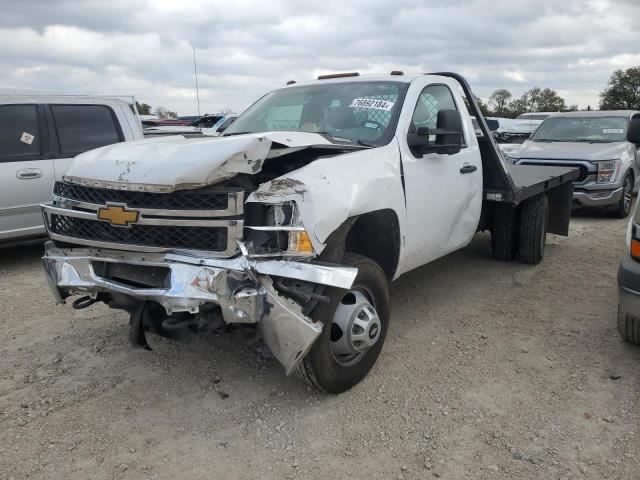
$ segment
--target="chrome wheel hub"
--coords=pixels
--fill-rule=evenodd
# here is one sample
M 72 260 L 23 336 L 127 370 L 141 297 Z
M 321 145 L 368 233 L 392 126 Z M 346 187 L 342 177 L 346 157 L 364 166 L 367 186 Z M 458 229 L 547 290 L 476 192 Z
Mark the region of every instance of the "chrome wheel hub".
M 352 366 L 359 362 L 363 355 L 379 340 L 381 332 L 381 322 L 375 308 L 365 294 L 358 290 L 350 290 L 341 300 L 334 314 L 331 327 L 331 350 L 335 360 L 343 366 Z
M 633 187 L 630 176 L 629 178 L 628 176 L 625 182 L 623 193 L 624 197 L 623 203 L 624 201 L 624 208 L 626 212 L 630 210 L 633 198 Z

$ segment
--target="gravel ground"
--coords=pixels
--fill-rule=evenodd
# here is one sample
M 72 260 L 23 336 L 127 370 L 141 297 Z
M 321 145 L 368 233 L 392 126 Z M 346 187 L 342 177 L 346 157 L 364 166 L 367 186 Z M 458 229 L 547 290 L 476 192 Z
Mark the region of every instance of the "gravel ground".
M 387 342 L 374 370 L 360 385 L 339 397 L 320 394 L 285 376 L 275 360 L 262 359 L 241 331 L 210 334 L 180 344 L 153 337 L 154 352 L 132 349 L 127 342 L 127 315 L 97 305 L 81 311 L 53 304 L 39 267 L 40 246 L 0 251 L 0 297 L 2 329 L 0 340 L 0 478 L 93 479 L 343 479 L 437 478 L 450 479 L 640 479 L 640 349 L 623 344 L 616 332 L 616 269 L 624 249 L 625 221 L 599 217 L 574 217 L 569 238 L 550 236 L 546 257 L 539 267 L 491 261 L 489 236 L 480 234 L 468 248 L 403 276 L 392 287 L 393 312 Z

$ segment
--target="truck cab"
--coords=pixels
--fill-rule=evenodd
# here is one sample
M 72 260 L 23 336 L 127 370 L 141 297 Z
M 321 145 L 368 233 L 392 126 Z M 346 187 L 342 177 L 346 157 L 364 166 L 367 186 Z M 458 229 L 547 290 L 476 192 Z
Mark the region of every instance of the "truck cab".
M 60 303 L 77 294 L 74 306 L 82 309 L 98 301 L 129 312 L 132 343 L 148 349 L 147 332 L 178 339 L 195 330 L 226 323 L 252 324 L 285 371 L 326 392 L 342 392 L 359 382 L 370 370 L 382 349 L 390 318 L 390 282 L 404 273 L 467 245 L 478 230 L 491 230 L 493 257 L 534 264 L 541 261 L 547 233 L 567 235 L 574 171 L 568 168 L 507 166 L 464 78 L 452 73 L 409 75 L 394 71 L 388 75 L 362 76 L 353 73 L 319 77 L 315 82 L 291 83 L 260 98 L 218 138 L 165 137 L 103 147 L 79 156 L 55 188 L 52 206 L 42 206 L 51 238 L 43 262 L 53 294 Z M 471 117 L 475 116 L 482 135 L 477 135 Z

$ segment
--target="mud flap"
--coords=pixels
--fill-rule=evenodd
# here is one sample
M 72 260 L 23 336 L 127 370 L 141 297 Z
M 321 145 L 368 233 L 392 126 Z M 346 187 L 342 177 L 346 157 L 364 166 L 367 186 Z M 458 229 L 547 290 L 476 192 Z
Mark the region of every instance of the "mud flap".
M 322 332 L 323 324 L 319 322 L 314 323 L 302 313 L 300 306 L 296 303 L 279 295 L 272 285 L 270 277 L 261 277 L 261 283 L 265 287 L 267 295 L 266 302 L 266 311 L 259 323 L 259 329 L 263 340 L 278 361 L 284 366 L 286 375 L 290 374 L 309 351 L 316 340 Z

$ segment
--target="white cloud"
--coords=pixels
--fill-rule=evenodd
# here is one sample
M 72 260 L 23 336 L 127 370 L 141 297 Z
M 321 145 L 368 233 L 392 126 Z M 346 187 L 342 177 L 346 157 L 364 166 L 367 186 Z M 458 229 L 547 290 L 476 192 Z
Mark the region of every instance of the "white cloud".
M 132 2 L 124 0 L 26 0 L 3 5 L 0 21 L 0 86 L 84 93 L 129 93 L 154 106 L 162 105 L 186 115 L 196 110 L 191 46 L 196 45 L 202 110 L 211 112 L 227 107 L 240 111 L 264 93 L 292 79 L 305 80 L 326 72 L 355 71 L 370 73 L 397 70 L 420 72 L 443 70 L 459 71 L 468 77 L 477 95 L 487 98 L 495 88 L 510 88 L 516 96 L 533 86 L 550 87 L 562 92 L 570 103 L 597 105 L 598 92 L 603 89 L 612 70 L 640 64 L 639 4 L 633 0 L 567 0 L 561 3 L 554 0 L 449 0 L 435 3 L 418 0 L 326 0 L 319 2 L 285 0 L 263 1 L 237 0 L 230 2 L 155 0 Z
M 511 80 L 515 82 L 525 82 L 526 78 L 524 74 L 520 71 L 504 71 L 504 77 L 509 80 Z

